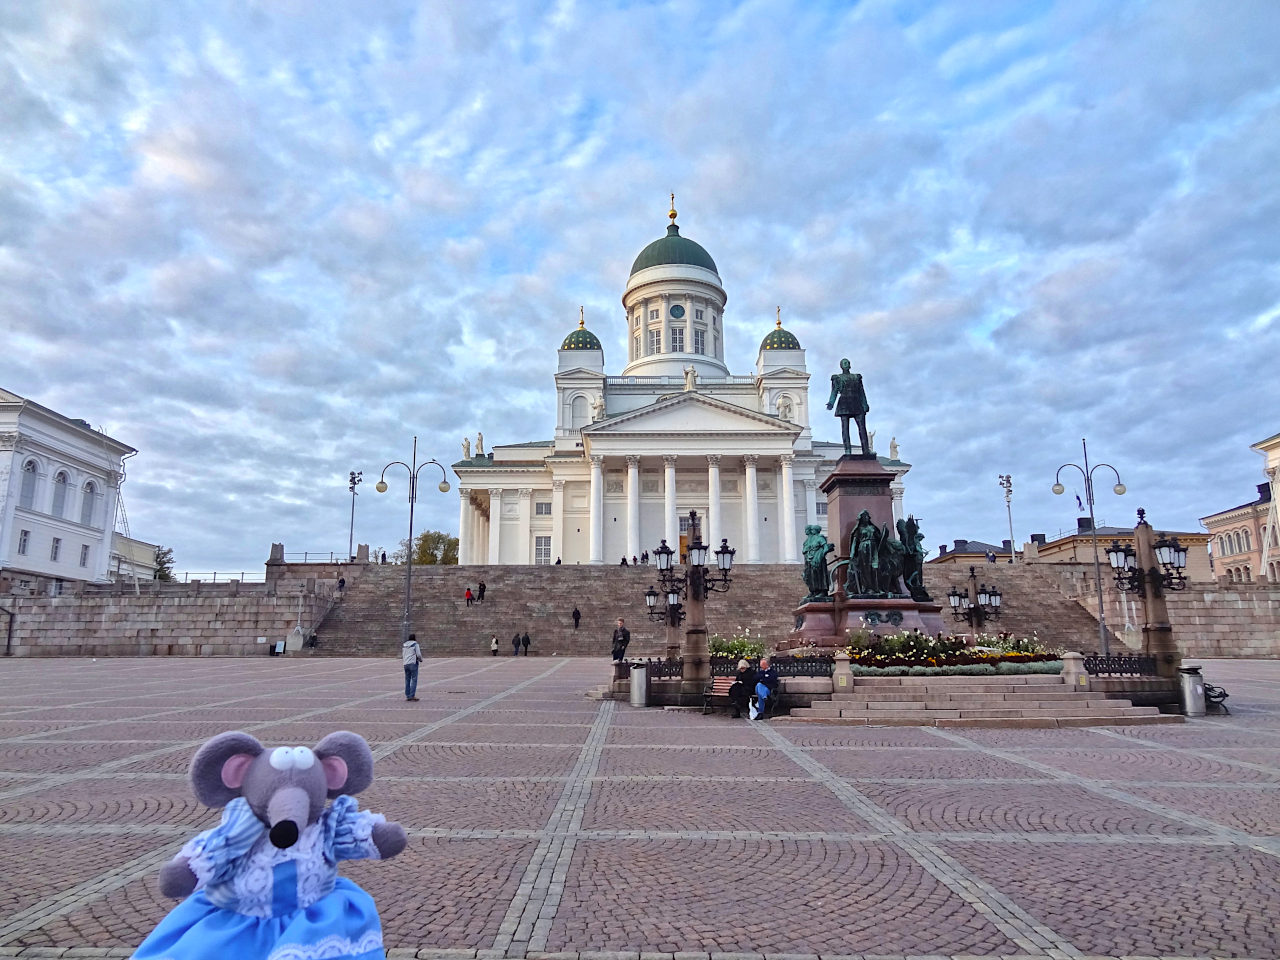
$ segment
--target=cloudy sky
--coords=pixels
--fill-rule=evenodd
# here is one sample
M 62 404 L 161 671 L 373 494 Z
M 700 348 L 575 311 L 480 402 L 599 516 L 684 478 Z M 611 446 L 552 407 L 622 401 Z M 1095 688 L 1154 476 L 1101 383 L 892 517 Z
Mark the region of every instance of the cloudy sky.
M 676 192 L 682 231 L 712 252 L 729 293 L 725 357 L 734 373 L 748 373 L 777 306 L 808 352 L 815 401 L 842 355 L 866 375 L 879 446 L 894 435 L 912 464 L 906 500 L 934 546 L 962 536 L 998 541 L 1009 534 L 997 474 L 1013 474 L 1016 537 L 1075 527 L 1078 474 L 1062 498 L 1049 493 L 1058 464 L 1080 460 L 1080 440 L 1119 469 L 1130 493 L 1118 499 L 1100 482 L 1099 520 L 1130 525 L 1142 505 L 1159 527 L 1196 530 L 1199 516 L 1252 498 L 1262 462 L 1247 446 L 1276 432 L 1280 340 L 1280 7 L 1274 0 L 1099 2 L 636 2 L 64 2 L 0 6 L 0 384 L 136 446 L 124 493 L 133 535 L 174 547 L 179 571 L 259 570 L 273 539 L 293 550 L 346 551 L 350 469 L 364 470 L 355 539 L 392 548 L 407 524 L 402 474 L 394 496 L 371 490 L 383 463 L 408 458 L 414 433 L 425 456 L 455 461 L 464 433 L 502 444 L 552 436 L 554 351 L 583 306 L 614 374 L 626 358 L 621 296 L 632 257 L 664 230 L 668 191 Z M 432 494 L 420 502 L 419 525 L 456 530 L 457 496 Z M 823 417 L 814 436 L 837 441 L 838 423 Z

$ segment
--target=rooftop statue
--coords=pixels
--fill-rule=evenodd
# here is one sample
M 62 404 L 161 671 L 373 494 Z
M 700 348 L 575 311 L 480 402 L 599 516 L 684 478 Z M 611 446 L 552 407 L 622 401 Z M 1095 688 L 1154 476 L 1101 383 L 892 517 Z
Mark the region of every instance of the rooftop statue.
M 468 437 L 464 437 L 462 443 L 463 459 L 467 460 L 471 459 L 471 442 Z
M 849 423 L 850 417 L 856 421 L 863 455 L 874 453 L 866 430 L 866 417 L 869 407 L 861 375 L 850 371 L 850 361 L 843 358 L 840 362 L 841 372 L 831 376 L 831 395 L 826 405 L 829 410 L 835 407 L 835 416 L 841 420 L 844 455 L 852 456 L 852 448 Z

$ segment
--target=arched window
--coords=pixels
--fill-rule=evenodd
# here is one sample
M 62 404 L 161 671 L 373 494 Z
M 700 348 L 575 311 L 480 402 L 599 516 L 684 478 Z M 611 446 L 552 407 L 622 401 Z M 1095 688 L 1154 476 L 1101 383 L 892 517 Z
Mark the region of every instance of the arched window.
M 19 505 L 24 508 L 29 510 L 34 508 L 34 501 L 38 472 L 38 466 L 34 460 L 29 460 L 23 465 L 22 472 Z
M 1235 531 L 1232 535 L 1233 552 L 1238 553 L 1242 552 L 1242 542 L 1239 531 Z
M 1252 582 L 1252 576 L 1251 569 L 1247 564 L 1244 568 L 1244 577 L 1246 582 Z
M 1219 557 L 1223 557 L 1227 555 L 1227 551 L 1225 538 L 1222 534 L 1217 537 L 1217 553 Z
M 590 422 L 587 399 L 583 396 L 576 396 L 571 403 L 571 420 L 570 427 L 576 429 L 585 426 Z
M 68 477 L 65 471 L 59 471 L 54 478 L 53 498 L 51 512 L 53 516 L 60 517 L 64 515 L 66 505 L 68 482 Z
M 97 492 L 94 481 L 87 481 L 83 487 L 80 519 L 81 525 L 92 526 L 95 509 Z
M 1242 531 L 1243 543 L 1243 550 L 1247 552 L 1247 551 L 1251 550 L 1251 537 L 1250 533 L 1247 529 Z

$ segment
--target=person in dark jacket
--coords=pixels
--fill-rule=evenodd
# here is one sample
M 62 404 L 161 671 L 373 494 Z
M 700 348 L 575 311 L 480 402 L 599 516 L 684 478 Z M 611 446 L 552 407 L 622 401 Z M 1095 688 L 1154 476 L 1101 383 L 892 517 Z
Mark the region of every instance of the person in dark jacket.
M 572 612 L 572 618 L 574 622 L 574 627 L 576 631 L 579 627 L 581 616 L 579 609 L 575 606 Z
M 482 603 L 484 602 L 486 589 L 486 583 L 481 579 L 478 584 L 477 597 L 478 601 Z
M 766 719 L 766 706 L 769 700 L 775 696 L 779 686 L 779 679 L 772 667 L 769 658 L 763 657 L 760 662 L 760 668 L 756 676 L 755 690 L 757 698 L 758 719 Z
M 518 656 L 520 652 L 521 637 L 519 633 L 517 633 L 512 637 L 513 656 Z
M 530 642 L 530 637 L 526 630 L 521 637 L 521 643 L 523 647 L 524 654 L 527 658 Z
M 737 666 L 737 671 L 734 682 L 728 690 L 728 697 L 733 708 L 733 718 L 741 718 L 743 712 L 747 710 L 751 695 L 754 691 L 756 683 L 756 671 L 746 659 L 740 659 Z
M 630 631 L 625 627 L 623 618 L 618 618 L 616 627 L 612 636 L 612 658 L 615 662 L 620 661 L 624 658 L 627 646 L 630 640 Z

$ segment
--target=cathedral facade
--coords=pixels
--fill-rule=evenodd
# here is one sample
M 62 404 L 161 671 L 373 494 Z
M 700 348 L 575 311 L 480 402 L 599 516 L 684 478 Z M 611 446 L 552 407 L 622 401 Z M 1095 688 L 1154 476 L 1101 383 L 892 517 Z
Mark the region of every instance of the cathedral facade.
M 618 375 L 606 374 L 603 345 L 581 320 L 557 351 L 555 435 L 549 440 L 495 446 L 488 454 L 479 448 L 454 465 L 460 494 L 459 559 L 461 564 L 629 563 L 664 540 L 682 555 L 687 545 L 689 510 L 702 516 L 702 540 L 716 547 L 726 538 L 740 563 L 800 563 L 805 524 L 825 525 L 826 498 L 818 488 L 843 452 L 840 444 L 813 441 L 810 426 L 809 374 L 802 345 L 778 320 L 761 341 L 753 373 L 733 375 L 725 364 L 724 314 L 728 299 L 714 260 L 702 246 L 680 235 L 673 208 L 666 234 L 648 245 L 636 257 L 622 297 L 626 328 L 627 362 Z M 894 474 L 894 519 L 901 517 L 902 477 L 910 467 L 894 457 L 880 460 Z M 818 409 L 824 416 L 828 381 L 821 379 Z

